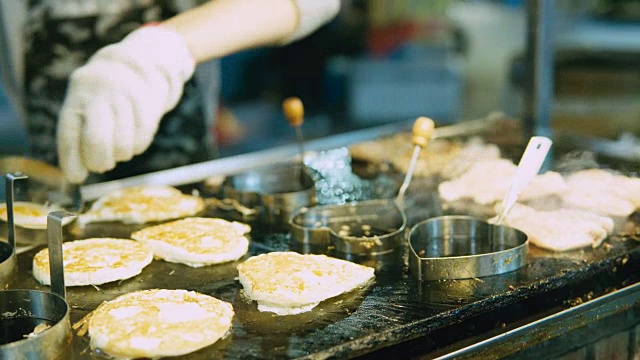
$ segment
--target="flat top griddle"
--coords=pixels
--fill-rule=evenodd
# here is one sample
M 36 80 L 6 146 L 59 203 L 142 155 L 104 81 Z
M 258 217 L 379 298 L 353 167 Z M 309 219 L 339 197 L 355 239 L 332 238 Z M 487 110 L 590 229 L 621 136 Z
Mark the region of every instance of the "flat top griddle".
M 408 274 L 404 266 L 382 265 L 378 271 L 375 284 L 368 288 L 325 301 L 311 312 L 295 316 L 280 317 L 258 312 L 255 304 L 248 303 L 242 296 L 241 286 L 235 280 L 237 263 L 193 269 L 183 265 L 156 260 L 137 277 L 120 282 L 94 287 L 67 288 L 67 300 L 72 308 L 71 319 L 73 324 L 102 302 L 128 292 L 143 289 L 159 288 L 195 290 L 232 303 L 236 312 L 231 337 L 182 359 L 236 358 L 297 358 L 315 355 L 349 357 L 397 344 L 464 321 L 472 321 L 475 316 L 496 310 L 532 297 L 565 288 L 566 298 L 546 299 L 556 306 L 571 306 L 571 301 L 587 294 L 581 291 L 579 284 L 602 277 L 603 272 L 610 275 L 606 282 L 585 290 L 595 296 L 639 280 L 636 269 L 640 268 L 640 243 L 633 240 L 607 240 L 610 247 L 553 255 L 533 248 L 527 266 L 517 271 L 501 275 L 477 279 L 419 282 Z M 268 251 L 286 249 L 287 235 L 271 234 L 262 236 L 254 234 L 251 255 Z M 48 286 L 39 286 L 30 274 L 32 252 L 19 255 L 20 276 L 16 286 L 22 288 L 48 290 Z M 103 358 L 88 349 L 88 337 L 74 337 L 74 352 L 82 359 Z M 496 320 L 495 328 L 502 325 Z
M 122 294 L 142 289 L 161 288 L 194 290 L 232 303 L 236 313 L 230 337 L 180 359 L 245 358 L 299 358 L 325 356 L 342 358 L 362 355 L 436 332 L 461 323 L 468 323 L 467 336 L 486 330 L 487 324 L 474 323 L 474 318 L 486 313 L 495 312 L 534 297 L 540 298 L 550 308 L 560 309 L 570 307 L 575 299 L 589 295 L 595 297 L 638 281 L 640 264 L 640 241 L 613 237 L 598 249 L 587 249 L 555 254 L 532 247 L 528 259 L 528 265 L 516 271 L 500 275 L 473 279 L 420 282 L 408 273 L 406 266 L 406 253 L 395 253 L 377 259 L 371 258 L 350 259 L 376 267 L 376 282 L 367 288 L 324 301 L 311 312 L 293 316 L 278 317 L 269 313 L 258 312 L 256 305 L 243 298 L 241 285 L 236 280 L 238 262 L 198 268 L 156 260 L 134 278 L 97 287 L 72 287 L 67 289 L 67 300 L 71 307 L 71 322 L 75 323 L 101 303 Z M 288 250 L 291 239 L 289 233 L 274 233 L 265 228 L 255 227 L 251 235 L 252 244 L 248 256 L 266 252 Z M 31 275 L 31 260 L 37 249 L 18 255 L 20 273 L 15 288 L 48 290 L 47 286 L 40 286 Z M 74 353 L 81 359 L 99 359 L 103 357 L 89 349 L 89 338 L 74 336 Z M 516 312 L 510 315 L 517 319 L 531 315 L 529 309 L 520 315 Z M 449 344 L 444 341 L 432 344 L 433 350 Z M 500 328 L 502 324 L 497 319 L 490 329 Z
M 232 303 L 236 314 L 230 336 L 202 350 L 176 359 L 232 359 L 355 358 L 394 349 L 396 357 L 406 351 L 432 353 L 464 339 L 503 329 L 506 323 L 526 321 L 568 308 L 640 281 L 640 242 L 628 237 L 612 236 L 596 249 L 589 248 L 556 254 L 531 246 L 527 259 L 528 264 L 521 269 L 500 275 L 480 278 L 421 282 L 409 274 L 407 267 L 407 249 L 378 257 L 351 257 L 347 259 L 376 268 L 376 280 L 371 286 L 323 302 L 311 312 L 290 316 L 278 316 L 258 311 L 255 303 L 250 303 L 243 297 L 242 287 L 237 280 L 236 262 L 200 268 L 154 260 L 141 274 L 131 279 L 98 286 L 72 287 L 67 289 L 67 301 L 71 307 L 71 323 L 75 323 L 103 302 L 132 291 L 157 288 L 194 290 Z M 414 181 L 416 188 L 409 189 L 406 209 L 409 227 L 421 220 L 442 214 L 433 181 Z M 272 251 L 292 250 L 293 243 L 290 233 L 253 223 L 249 256 Z M 47 286 L 39 285 L 31 275 L 31 261 L 38 248 L 18 255 L 19 273 L 14 288 L 49 290 Z M 123 236 L 139 228 L 113 224 L 98 225 L 68 239 L 112 235 Z M 78 359 L 100 359 L 107 358 L 89 349 L 89 337 L 74 335 L 73 350 Z M 640 215 L 634 214 L 628 220 L 627 228 L 636 230 L 640 223 Z M 212 209 L 205 216 L 220 216 Z M 404 347 L 417 341 L 420 346 Z M 338 258 L 342 255 L 328 252 Z

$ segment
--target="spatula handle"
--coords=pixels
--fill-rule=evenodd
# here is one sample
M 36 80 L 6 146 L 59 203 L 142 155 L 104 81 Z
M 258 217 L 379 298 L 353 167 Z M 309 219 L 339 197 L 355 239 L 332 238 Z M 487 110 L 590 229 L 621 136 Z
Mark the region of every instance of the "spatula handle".
M 502 212 L 499 218 L 499 222 L 503 221 L 511 207 L 515 204 L 519 196 L 526 187 L 538 173 L 550 149 L 552 142 L 549 138 L 541 136 L 535 136 L 531 138 L 519 163 L 510 188 L 503 201 L 502 206 Z

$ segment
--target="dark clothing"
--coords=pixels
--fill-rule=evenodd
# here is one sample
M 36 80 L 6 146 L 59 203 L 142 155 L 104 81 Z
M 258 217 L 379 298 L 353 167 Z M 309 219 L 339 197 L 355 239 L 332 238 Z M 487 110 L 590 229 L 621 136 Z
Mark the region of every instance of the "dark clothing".
M 25 28 L 24 87 L 24 102 L 27 130 L 31 138 L 33 157 L 57 164 L 57 157 L 55 136 L 57 119 L 67 88 L 69 77 L 73 70 L 82 65 L 100 48 L 119 41 L 132 31 L 146 23 L 160 21 L 176 14 L 177 10 L 174 1 L 160 0 L 83 0 L 80 7 L 77 0 L 30 0 Z M 105 174 L 93 175 L 89 181 L 103 181 L 171 168 L 215 158 L 215 150 L 210 130 L 216 99 L 210 91 L 205 97 L 197 85 L 202 78 L 195 76 L 184 87 L 183 95 L 176 107 L 164 116 L 151 146 L 142 154 L 125 163 L 121 163 L 113 170 Z

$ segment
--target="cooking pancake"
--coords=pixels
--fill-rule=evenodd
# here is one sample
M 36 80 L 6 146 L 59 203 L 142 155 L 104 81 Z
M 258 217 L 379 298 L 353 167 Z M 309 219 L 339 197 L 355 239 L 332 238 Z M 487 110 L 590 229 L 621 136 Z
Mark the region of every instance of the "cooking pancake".
M 65 286 L 97 285 L 130 278 L 139 274 L 154 259 L 150 248 L 144 244 L 130 239 L 102 238 L 92 238 L 67 242 L 62 244 Z M 33 275 L 41 284 L 50 285 L 49 262 L 49 254 L 48 249 L 44 248 L 33 257 Z
M 569 191 L 565 193 L 563 200 L 566 207 L 585 209 L 595 211 L 603 215 L 607 215 L 619 217 L 627 217 L 638 208 L 640 208 L 640 179 L 628 177 L 620 174 L 616 174 L 606 170 L 600 169 L 590 169 L 579 171 L 567 176 L 567 183 L 569 186 Z
M 426 177 L 431 176 L 438 175 L 446 165 L 452 162 L 456 157 L 462 147 L 462 143 L 441 139 L 435 139 L 428 143 L 425 149 L 423 149 L 419 158 L 418 158 L 414 172 L 414 176 Z M 395 168 L 404 173 L 407 172 L 414 150 L 414 146 L 409 138 L 410 146 L 401 153 L 392 157 L 390 162 Z
M 501 201 L 508 192 L 517 169 L 516 165 L 508 159 L 492 159 L 477 162 L 459 177 L 451 180 L 442 182 L 438 187 L 439 196 L 445 201 L 451 202 L 463 199 L 470 199 L 479 204 L 490 205 Z M 567 186 L 561 175 L 555 172 L 550 171 L 537 175 L 523 191 L 518 199 L 526 201 L 559 194 L 566 190 Z
M 291 315 L 310 311 L 322 301 L 353 290 L 363 286 L 374 278 L 374 269 L 347 261 L 333 258 L 323 255 L 303 255 L 293 252 L 273 252 L 254 256 L 238 266 L 239 280 L 243 286 L 245 295 L 258 303 L 258 310 L 271 312 L 281 315 Z
M 500 159 L 500 150 L 495 144 L 487 144 L 480 138 L 474 137 L 464 142 L 441 139 L 436 139 L 429 143 L 426 148 L 422 152 L 416 163 L 416 167 L 414 171 L 414 176 L 420 176 L 424 177 L 437 175 L 444 179 L 450 179 L 459 176 L 474 164 L 481 160 Z M 413 149 L 405 151 L 401 156 L 396 156 L 391 161 L 394 167 L 406 174 L 413 153 Z
M 91 347 L 116 358 L 153 358 L 182 355 L 190 353 L 215 343 L 229 333 L 234 315 L 232 305 L 207 295 L 185 290 L 152 289 L 128 293 L 102 304 L 90 315 L 88 331 Z
M 230 222 L 223 219 L 213 218 L 201 218 L 193 217 L 149 227 L 133 233 L 131 237 L 148 245 L 152 250 L 155 257 L 171 262 L 184 264 L 195 267 L 234 261 L 240 258 L 248 251 L 249 242 L 245 235 L 252 229 L 249 225 L 238 222 Z
M 504 225 L 516 228 L 526 233 L 531 243 L 539 247 L 557 252 L 571 250 L 586 247 L 597 247 L 613 231 L 614 223 L 612 219 L 589 211 L 572 209 L 561 209 L 549 211 L 539 211 L 521 204 L 515 204 L 504 221 Z M 496 221 L 494 217 L 490 222 Z
M 413 147 L 413 144 L 411 140 L 411 134 L 407 132 L 403 132 L 373 140 L 361 142 L 354 144 L 349 147 L 350 154 L 353 159 L 377 164 L 382 163 L 389 163 L 396 157 L 402 156 L 406 151 L 410 151 Z
M 18 226 L 29 229 L 34 229 L 39 230 L 47 228 L 47 217 L 50 212 L 62 210 L 60 208 L 49 204 L 49 206 L 31 202 L 21 202 L 19 201 L 14 203 L 14 222 L 16 226 Z M 6 203 L 2 203 L 0 206 L 0 219 L 6 222 L 8 221 Z M 73 220 L 73 218 L 65 218 L 64 224 L 66 224 Z
M 495 145 L 485 143 L 480 137 L 472 137 L 465 141 L 448 139 L 434 139 L 423 150 L 415 166 L 414 176 L 425 177 L 437 175 L 447 179 L 457 176 L 479 160 L 500 158 L 500 149 Z M 414 146 L 412 142 L 410 133 L 400 133 L 392 136 L 359 143 L 348 147 L 353 159 L 373 163 L 390 163 L 398 170 L 406 173 L 413 153 Z
M 82 226 L 92 222 L 101 222 L 118 221 L 127 224 L 139 224 L 176 219 L 196 215 L 204 209 L 204 201 L 198 197 L 184 194 L 176 188 L 160 185 L 148 185 L 121 189 L 98 199 L 85 214 L 78 216 L 78 223 Z
M 450 179 L 459 176 L 472 166 L 472 165 L 481 160 L 499 159 L 501 155 L 501 151 L 497 145 L 484 142 L 481 138 L 473 137 L 467 141 L 453 159 L 444 166 L 440 173 L 441 177 L 445 179 Z
M 619 218 L 626 218 L 635 211 L 636 207 L 629 199 L 619 197 L 607 191 L 597 191 L 595 188 L 592 192 L 587 188 L 576 188 L 570 187 L 568 191 L 563 195 L 562 202 L 562 207 L 569 208 L 581 209 L 595 212 L 603 215 L 612 216 Z

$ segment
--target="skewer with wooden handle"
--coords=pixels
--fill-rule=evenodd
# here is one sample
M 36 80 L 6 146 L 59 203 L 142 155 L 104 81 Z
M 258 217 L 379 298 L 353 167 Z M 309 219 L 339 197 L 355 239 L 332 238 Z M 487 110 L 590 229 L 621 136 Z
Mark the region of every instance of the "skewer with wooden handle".
M 293 127 L 295 131 L 298 148 L 300 159 L 300 163 L 303 164 L 304 160 L 304 155 L 303 138 L 302 134 L 301 127 L 304 121 L 304 107 L 302 101 L 297 97 L 290 97 L 283 100 L 282 105 L 283 112 L 292 128 Z
M 403 182 L 400 188 L 396 199 L 401 200 L 404 196 L 405 193 L 408 188 L 415 169 L 420 152 L 422 148 L 426 147 L 434 132 L 435 125 L 432 119 L 425 117 L 418 117 L 415 122 L 412 129 L 412 141 L 414 145 L 413 153 Z

